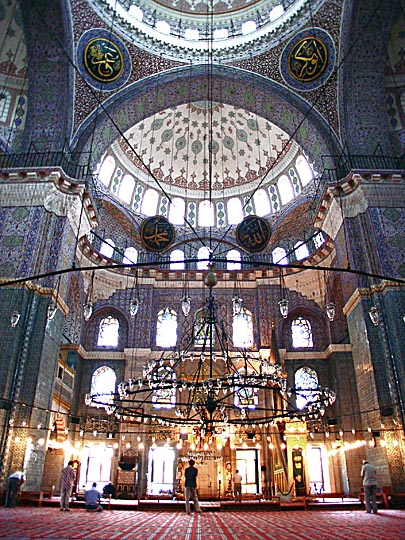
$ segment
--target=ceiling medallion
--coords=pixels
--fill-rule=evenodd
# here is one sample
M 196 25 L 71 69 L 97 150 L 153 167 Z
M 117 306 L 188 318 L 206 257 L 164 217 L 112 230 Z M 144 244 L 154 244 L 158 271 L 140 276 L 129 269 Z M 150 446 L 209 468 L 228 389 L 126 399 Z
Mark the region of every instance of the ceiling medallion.
M 236 232 L 236 240 L 241 247 L 250 252 L 259 252 L 265 249 L 270 240 L 271 232 L 270 226 L 267 221 L 260 217 L 255 215 L 250 215 L 243 220 L 237 227 Z
M 175 236 L 175 231 L 173 225 L 163 216 L 157 215 L 146 219 L 143 221 L 140 232 L 140 236 L 143 246 L 153 252 L 161 252 L 170 247 L 174 240 Z
M 317 88 L 326 82 L 330 76 L 334 67 L 336 54 L 333 40 L 327 32 L 319 28 L 310 28 L 302 31 L 296 34 L 289 42 L 282 53 L 280 61 L 280 71 L 286 83 L 293 88 L 297 90 L 308 91 Z
M 88 31 L 83 34 L 78 43 L 77 50 L 77 61 L 79 70 L 85 81 L 93 87 L 99 90 L 108 91 L 116 90 L 126 83 L 131 73 L 131 62 L 128 50 L 122 41 L 116 36 L 110 32 L 100 28 L 96 28 Z

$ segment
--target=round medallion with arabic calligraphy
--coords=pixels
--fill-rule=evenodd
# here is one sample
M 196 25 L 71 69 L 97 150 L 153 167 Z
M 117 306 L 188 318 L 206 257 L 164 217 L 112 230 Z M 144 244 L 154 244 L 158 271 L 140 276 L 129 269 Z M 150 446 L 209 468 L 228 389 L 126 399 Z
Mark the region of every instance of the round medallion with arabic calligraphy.
M 297 90 L 306 91 L 312 90 L 324 84 L 333 72 L 336 54 L 333 40 L 327 32 L 319 28 L 312 28 L 301 31 L 297 34 L 289 41 L 282 54 L 280 60 L 280 71 L 286 83 L 290 86 Z
M 270 226 L 267 221 L 260 217 L 255 215 L 250 215 L 243 220 L 237 227 L 236 232 L 236 240 L 240 246 L 250 252 L 259 252 L 265 249 L 270 240 L 271 232 Z
M 123 42 L 118 37 L 104 29 L 97 28 L 88 31 L 83 34 L 78 43 L 77 52 L 78 67 L 81 74 L 87 83 L 98 90 L 109 91 L 115 90 L 122 86 L 129 78 L 131 71 L 131 62 L 129 53 Z
M 175 236 L 175 230 L 172 224 L 163 216 L 158 215 L 156 216 L 150 217 L 144 220 L 141 226 L 140 235 L 141 240 L 145 248 L 153 252 L 161 252 L 170 247 L 174 240 Z

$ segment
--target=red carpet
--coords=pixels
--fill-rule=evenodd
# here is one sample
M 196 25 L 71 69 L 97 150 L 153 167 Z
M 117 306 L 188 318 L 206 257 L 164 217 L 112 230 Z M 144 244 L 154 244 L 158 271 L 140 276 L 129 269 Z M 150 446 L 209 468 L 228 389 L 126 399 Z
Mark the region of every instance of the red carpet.
M 403 540 L 405 536 L 405 510 L 382 510 L 376 515 L 360 511 L 326 511 L 318 512 L 304 511 L 262 512 L 208 512 L 200 515 L 194 514 L 190 516 L 182 512 L 147 512 L 114 510 L 101 513 L 88 513 L 84 510 L 73 510 L 69 513 L 53 508 L 18 507 L 13 510 L 0 507 L 0 538 L 25 540 L 26 539 L 52 539 L 56 540 L 79 539 L 112 540 L 116 539 L 141 540 L 337 540 L 382 540 L 388 539 Z

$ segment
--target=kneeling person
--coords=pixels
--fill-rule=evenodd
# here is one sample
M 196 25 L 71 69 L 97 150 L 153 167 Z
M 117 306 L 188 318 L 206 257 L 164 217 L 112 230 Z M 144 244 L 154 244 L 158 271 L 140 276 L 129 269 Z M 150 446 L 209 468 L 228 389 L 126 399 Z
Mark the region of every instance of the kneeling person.
M 91 511 L 103 511 L 103 507 L 100 504 L 100 500 L 101 496 L 100 492 L 96 489 L 97 485 L 94 481 L 91 489 L 86 491 L 85 494 L 86 510 Z

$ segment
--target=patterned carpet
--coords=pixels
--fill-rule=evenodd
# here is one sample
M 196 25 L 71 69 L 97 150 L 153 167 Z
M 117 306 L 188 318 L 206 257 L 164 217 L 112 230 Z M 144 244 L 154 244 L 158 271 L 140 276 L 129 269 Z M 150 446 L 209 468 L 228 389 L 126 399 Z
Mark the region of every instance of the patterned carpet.
M 101 513 L 88 513 L 84 510 L 73 510 L 69 513 L 60 511 L 55 508 L 42 508 L 20 507 L 9 509 L 0 507 L 0 538 L 25 540 L 30 539 L 66 540 L 83 539 L 112 540 L 117 539 L 140 540 L 268 540 L 381 540 L 386 539 L 401 540 L 405 539 L 405 510 L 382 510 L 376 515 L 360 511 L 311 511 L 255 512 L 211 512 L 188 515 L 182 512 L 147 512 L 114 510 Z

